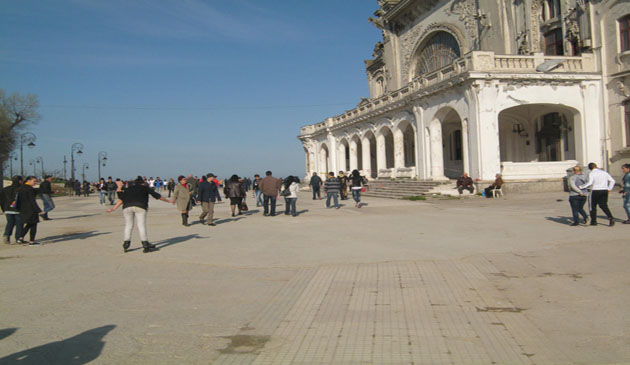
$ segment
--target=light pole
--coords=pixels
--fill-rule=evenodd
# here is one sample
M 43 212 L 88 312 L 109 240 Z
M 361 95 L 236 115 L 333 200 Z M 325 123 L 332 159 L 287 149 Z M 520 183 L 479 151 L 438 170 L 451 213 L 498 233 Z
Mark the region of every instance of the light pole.
M 17 161 L 17 157 L 15 153 L 16 152 L 11 152 L 9 156 L 10 166 L 10 171 L 11 179 L 13 176 L 13 162 L 14 160 Z
M 89 165 L 87 162 L 83 164 L 82 169 L 82 181 L 85 182 L 85 170 L 88 169 L 89 169 Z
M 65 155 L 64 154 L 63 167 L 63 178 L 65 181 L 67 176 L 66 171 L 66 166 L 68 161 L 67 160 Z
M 100 151 L 98 154 L 98 178 L 100 182 L 101 176 L 101 163 L 104 168 L 106 165 L 107 157 L 107 153 L 104 151 Z
M 85 147 L 80 143 L 74 143 L 71 148 L 71 179 L 74 180 L 75 178 L 75 169 L 74 158 L 74 154 L 75 150 L 80 156 L 83 153 L 82 150 Z
M 40 163 L 41 165 L 42 180 L 45 176 L 44 163 L 43 157 L 40 156 L 36 158 L 36 163 Z
M 31 159 L 29 162 L 29 165 L 33 166 L 33 176 L 36 176 L 36 164 L 35 160 Z
M 20 167 L 21 165 L 20 173 L 23 177 L 24 176 L 23 155 L 23 147 L 25 143 L 26 143 L 29 148 L 31 148 L 35 147 L 36 136 L 32 133 L 28 132 L 26 132 L 20 135 Z

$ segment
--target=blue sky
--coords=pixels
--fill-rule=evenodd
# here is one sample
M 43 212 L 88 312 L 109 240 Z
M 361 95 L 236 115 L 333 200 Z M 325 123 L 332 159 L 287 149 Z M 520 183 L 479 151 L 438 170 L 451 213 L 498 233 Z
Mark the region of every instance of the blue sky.
M 180 174 L 214 172 L 222 177 L 233 174 L 250 175 L 271 169 L 276 176 L 304 175 L 304 152 L 297 137 L 301 126 L 318 122 L 354 107 L 362 97 L 369 96 L 363 60 L 370 58 L 381 32 L 367 21 L 378 6 L 376 0 L 229 0 L 99 0 L 0 0 L 0 87 L 8 92 L 33 93 L 39 96 L 41 121 L 30 129 L 37 137 L 36 147 L 23 153 L 26 162 L 42 155 L 46 170 L 62 168 L 64 155 L 69 158 L 71 145 L 76 142 L 84 143 L 84 154 L 77 159 L 78 166 L 88 162 L 87 178 L 96 180 L 98 151 L 108 152 L 109 160 L 101 174 L 125 178 L 137 175 L 175 177 Z M 25 162 L 25 169 L 32 173 L 32 168 Z

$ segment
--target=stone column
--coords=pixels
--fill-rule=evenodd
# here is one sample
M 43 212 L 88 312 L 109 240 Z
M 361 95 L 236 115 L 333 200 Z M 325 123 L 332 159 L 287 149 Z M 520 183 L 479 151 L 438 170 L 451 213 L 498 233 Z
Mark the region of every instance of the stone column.
M 398 128 L 393 132 L 394 146 L 394 166 L 396 169 L 405 167 L 404 136 L 403 132 Z
M 463 118 L 461 122 L 462 126 L 462 152 L 463 166 L 464 172 L 470 173 L 469 169 L 470 169 L 469 157 L 468 136 L 468 122 L 467 118 Z
M 431 122 L 429 129 L 430 130 L 431 164 L 431 180 L 446 180 L 444 173 L 443 148 L 442 138 L 442 134 L 441 121 L 435 120 Z
M 349 170 L 352 171 L 358 168 L 358 167 L 357 144 L 355 139 L 351 139 L 349 144 L 350 154 L 350 166 Z
M 415 105 L 413 108 L 413 113 L 416 123 L 416 168 L 418 178 L 423 179 L 428 179 L 427 160 L 428 156 L 425 152 L 427 148 L 425 141 L 425 125 L 423 119 L 423 110 L 421 106 Z
M 332 171 L 336 173 L 338 171 L 337 166 L 337 141 L 333 134 L 329 130 L 328 137 L 329 148 L 330 154 L 329 161 L 328 172 Z
M 372 170 L 371 161 L 371 146 L 370 141 L 369 139 L 364 137 L 361 141 L 362 145 L 362 164 L 363 170 L 366 175 L 366 176 L 371 177 Z
M 387 164 L 386 163 L 386 144 L 385 137 L 383 134 L 379 134 L 376 138 L 377 166 L 378 169 L 386 169 Z M 376 171 L 378 177 L 378 171 Z
M 347 170 L 346 161 L 346 147 L 343 143 L 339 143 L 337 151 L 338 151 L 337 156 L 337 165 L 339 170 L 344 172 Z M 335 172 L 337 172 L 336 169 Z

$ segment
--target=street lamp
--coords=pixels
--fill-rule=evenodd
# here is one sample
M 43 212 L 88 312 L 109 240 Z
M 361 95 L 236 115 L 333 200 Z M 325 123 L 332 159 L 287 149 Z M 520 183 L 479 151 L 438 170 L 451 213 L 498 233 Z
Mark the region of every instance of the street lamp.
M 9 156 L 10 166 L 10 171 L 11 179 L 13 176 L 13 162 L 14 160 L 17 161 L 17 154 L 16 156 L 15 152 L 11 152 Z
M 36 176 L 36 164 L 35 160 L 31 159 L 29 162 L 29 165 L 33 166 L 33 176 Z
M 85 148 L 84 147 L 81 143 L 74 143 L 71 148 L 71 179 L 74 180 L 75 178 L 75 171 L 74 158 L 74 154 L 75 150 L 80 156 L 83 152 L 81 151 Z
M 107 157 L 107 153 L 104 151 L 100 151 L 98 154 L 98 177 L 100 182 L 101 176 L 101 163 L 104 168 L 106 165 Z
M 66 180 L 66 175 L 67 177 L 66 170 L 66 166 L 68 161 L 67 160 L 65 155 L 64 154 L 63 167 L 63 180 Z
M 85 170 L 88 169 L 89 169 L 89 165 L 87 162 L 83 164 L 82 169 L 82 181 L 85 182 Z
M 44 163 L 43 157 L 40 156 L 36 158 L 36 163 L 40 163 L 41 165 L 42 180 L 45 176 Z
M 21 165 L 20 173 L 23 177 L 24 176 L 23 155 L 23 147 L 25 143 L 26 143 L 29 148 L 31 148 L 35 147 L 36 136 L 32 133 L 28 132 L 26 132 L 20 135 L 20 167 Z

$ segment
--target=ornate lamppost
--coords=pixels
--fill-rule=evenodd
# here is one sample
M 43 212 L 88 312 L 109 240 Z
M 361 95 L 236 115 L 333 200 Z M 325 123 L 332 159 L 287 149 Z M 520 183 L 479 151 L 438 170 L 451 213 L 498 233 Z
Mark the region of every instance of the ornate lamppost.
M 14 175 L 13 174 L 13 162 L 14 160 L 17 161 L 17 155 L 14 153 L 16 152 L 11 152 L 9 156 L 10 167 L 10 171 L 11 179 Z
M 35 146 L 36 136 L 32 133 L 28 132 L 26 132 L 20 135 L 20 168 L 21 166 L 20 173 L 23 177 L 24 175 L 23 154 L 23 147 L 25 143 L 30 148 L 36 147 Z
M 67 176 L 66 171 L 66 165 L 68 161 L 67 160 L 65 155 L 64 154 L 63 167 L 63 178 L 65 181 Z
M 31 159 L 29 162 L 29 165 L 33 166 L 33 176 L 36 176 L 36 164 L 35 160 Z
M 98 154 L 98 178 L 100 182 L 101 176 L 101 163 L 104 168 L 106 165 L 107 157 L 107 153 L 104 151 L 100 151 Z
M 89 165 L 87 162 L 83 164 L 82 169 L 82 181 L 85 182 L 85 170 L 88 169 L 89 169 Z
M 83 152 L 81 151 L 85 148 L 84 147 L 81 143 L 74 143 L 71 148 L 71 179 L 74 180 L 75 178 L 75 169 L 74 154 L 75 150 L 80 156 Z
M 45 176 L 44 163 L 43 157 L 40 156 L 36 158 L 36 163 L 40 163 L 41 164 L 41 168 L 42 180 Z

